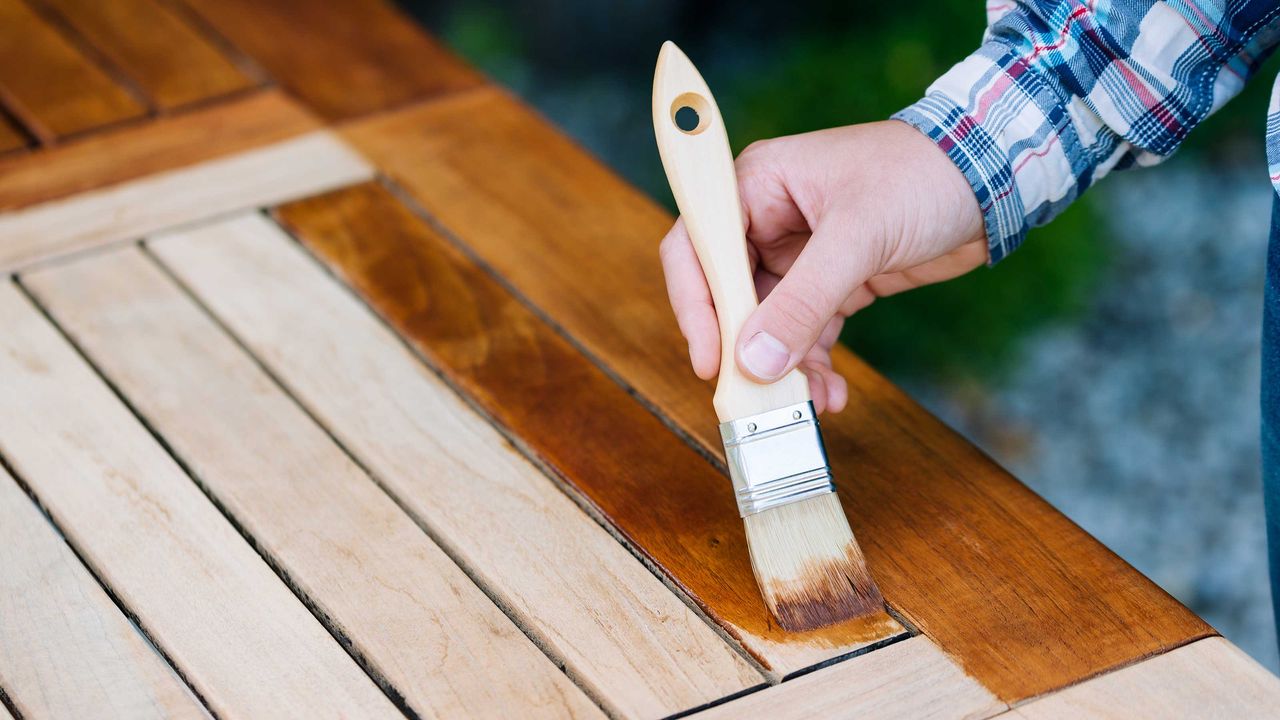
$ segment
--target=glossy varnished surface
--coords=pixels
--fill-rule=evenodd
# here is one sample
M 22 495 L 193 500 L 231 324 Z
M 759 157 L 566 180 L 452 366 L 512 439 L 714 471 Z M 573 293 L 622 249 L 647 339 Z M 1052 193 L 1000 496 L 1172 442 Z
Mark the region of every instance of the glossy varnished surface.
M 377 184 L 367 184 L 279 208 L 278 217 L 367 298 L 377 311 L 576 491 L 581 493 L 614 527 L 773 672 L 782 676 L 904 631 L 884 613 L 811 633 L 787 633 L 775 625 L 760 597 L 749 563 L 745 539 L 727 478 L 672 433 L 664 425 L 493 280 Z
M 165 0 L 35 0 L 54 11 L 61 21 L 78 33 L 90 47 L 130 79 L 153 108 L 163 112 L 251 87 L 255 83 L 206 36 L 191 25 Z
M 144 115 L 146 106 L 79 49 L 56 27 L 38 14 L 22 0 L 0 0 L 0 99 L 10 112 L 21 120 L 31 133 L 47 144 L 61 138 Z
M 283 86 L 327 120 L 341 120 L 405 105 L 409 102 L 470 87 L 483 82 L 480 75 L 403 16 L 388 0 L 329 0 L 323 3 L 306 0 L 179 0 L 262 67 Z
M 822 422 L 837 482 L 851 523 L 888 602 L 1005 701 L 1017 701 L 1212 633 L 1206 624 L 847 352 L 839 351 L 836 366 L 850 378 L 850 408 Z M 721 454 L 708 386 L 692 376 L 682 340 L 668 307 L 656 255 L 657 245 L 672 219 L 503 92 L 477 91 L 354 124 L 346 135 L 460 241 L 708 453 Z

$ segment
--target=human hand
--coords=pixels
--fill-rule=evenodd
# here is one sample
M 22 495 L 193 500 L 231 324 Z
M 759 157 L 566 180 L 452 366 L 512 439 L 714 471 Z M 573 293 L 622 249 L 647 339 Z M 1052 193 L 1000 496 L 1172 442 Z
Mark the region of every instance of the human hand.
M 847 401 L 847 384 L 832 368 L 830 353 L 847 317 L 881 297 L 961 275 L 987 261 L 985 230 L 972 189 L 958 169 L 932 141 L 904 122 L 887 121 L 836 128 L 759 142 L 748 147 L 736 161 L 740 197 L 744 208 L 746 238 L 760 306 L 743 325 L 735 355 L 743 373 L 758 382 L 771 382 L 798 366 L 808 379 L 817 412 L 842 410 Z M 710 291 L 684 224 L 678 220 L 659 246 L 671 302 L 697 375 L 709 381 L 719 373 L 720 335 Z

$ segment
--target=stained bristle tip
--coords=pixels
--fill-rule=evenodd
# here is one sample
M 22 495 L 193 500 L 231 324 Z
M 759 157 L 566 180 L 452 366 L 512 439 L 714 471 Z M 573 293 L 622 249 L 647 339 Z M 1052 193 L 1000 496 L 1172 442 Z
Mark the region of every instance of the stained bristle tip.
M 836 495 L 828 494 L 747 516 L 744 521 L 754 572 L 767 606 L 783 628 L 796 632 L 810 630 L 883 611 L 883 599 L 870 574 Z

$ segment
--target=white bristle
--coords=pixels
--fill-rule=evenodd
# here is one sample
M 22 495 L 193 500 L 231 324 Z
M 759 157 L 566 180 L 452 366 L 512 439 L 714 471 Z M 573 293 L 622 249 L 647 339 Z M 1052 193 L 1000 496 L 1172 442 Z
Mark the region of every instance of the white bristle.
M 883 600 L 868 572 L 863 555 L 855 540 L 837 496 L 831 493 L 746 516 L 744 523 L 753 569 L 766 603 L 784 628 L 794 631 L 808 630 L 883 610 Z

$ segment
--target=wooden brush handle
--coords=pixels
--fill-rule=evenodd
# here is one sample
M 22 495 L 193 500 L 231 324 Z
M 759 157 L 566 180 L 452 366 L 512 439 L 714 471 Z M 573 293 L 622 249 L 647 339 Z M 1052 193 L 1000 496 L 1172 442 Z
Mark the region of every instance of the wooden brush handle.
M 723 422 L 809 400 L 807 379 L 796 369 L 771 384 L 759 384 L 747 378 L 739 370 L 734 356 L 740 329 L 758 303 L 748 257 L 734 165 L 721 115 L 703 78 L 681 50 L 671 42 L 664 43 L 657 62 L 653 94 L 653 117 L 656 137 L 666 174 L 708 283 L 718 318 L 722 346 L 720 370 L 714 401 L 717 416 Z M 685 131 L 676 122 L 677 110 L 688 107 L 697 113 L 697 125 Z

